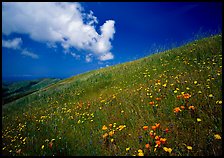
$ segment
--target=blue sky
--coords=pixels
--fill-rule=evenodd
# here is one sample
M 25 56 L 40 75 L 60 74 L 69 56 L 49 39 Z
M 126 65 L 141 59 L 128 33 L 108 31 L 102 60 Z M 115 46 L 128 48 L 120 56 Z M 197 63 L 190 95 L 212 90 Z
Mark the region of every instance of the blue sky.
M 91 2 L 69 3 L 2 3 L 2 74 L 3 80 L 7 78 L 25 78 L 56 77 L 68 77 L 88 71 L 129 61 L 144 57 L 161 50 L 171 48 L 173 45 L 178 46 L 193 39 L 196 34 L 214 33 L 220 31 L 222 27 L 222 3 L 214 2 L 208 2 L 204 3 L 200 2 L 195 3 L 191 2 L 138 2 Z

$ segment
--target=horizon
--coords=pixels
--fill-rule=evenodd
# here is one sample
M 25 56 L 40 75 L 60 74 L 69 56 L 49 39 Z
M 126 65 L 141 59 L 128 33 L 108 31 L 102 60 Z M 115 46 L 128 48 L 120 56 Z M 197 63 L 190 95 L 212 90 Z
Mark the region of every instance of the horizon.
M 90 71 L 131 61 L 183 45 L 196 39 L 196 36 L 205 37 L 214 34 L 220 33 L 222 26 L 221 3 L 217 2 L 194 3 L 174 2 L 165 3 L 163 2 L 138 2 L 130 3 L 124 2 L 90 3 L 86 2 L 76 3 L 29 3 L 25 5 L 20 3 L 10 3 L 4 2 L 2 6 L 3 19 L 2 24 L 2 79 L 18 81 L 22 79 L 28 80 L 42 78 L 67 78 Z M 10 19 L 9 15 L 17 15 Z M 59 27 L 57 22 L 62 22 Z M 55 8 L 58 12 L 52 12 Z M 41 13 L 45 14 L 48 16 L 42 16 Z M 37 13 L 31 15 L 30 12 Z

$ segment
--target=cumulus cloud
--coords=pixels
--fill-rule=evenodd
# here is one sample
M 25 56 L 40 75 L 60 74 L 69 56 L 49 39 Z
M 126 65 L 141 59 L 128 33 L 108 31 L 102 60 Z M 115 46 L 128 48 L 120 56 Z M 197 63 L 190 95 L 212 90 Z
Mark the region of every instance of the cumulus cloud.
M 28 56 L 34 59 L 38 59 L 40 57 L 38 55 L 32 52 L 28 51 L 24 49 L 21 53 L 22 55 L 27 56 Z
M 111 40 L 112 40 L 115 33 L 115 20 L 107 20 L 100 28 L 100 33 L 97 32 L 95 27 L 98 23 L 97 17 L 95 17 L 93 11 L 85 14 L 84 9 L 79 3 L 61 2 L 44 2 L 40 3 L 30 2 L 25 3 L 17 2 L 10 3 L 4 2 L 2 8 L 2 33 L 6 35 L 10 35 L 11 33 L 15 33 L 28 34 L 32 40 L 41 42 L 58 43 L 65 49 L 74 48 L 78 50 L 91 51 L 99 60 L 104 59 L 102 60 L 112 59 L 113 55 L 110 51 L 112 48 Z
M 22 43 L 22 39 L 20 38 L 15 38 L 11 40 L 2 40 L 2 46 L 7 48 L 14 49 L 20 49 Z
M 105 54 L 104 54 L 100 56 L 99 55 L 99 60 L 103 61 L 108 60 L 110 60 L 114 58 L 113 54 L 110 52 Z

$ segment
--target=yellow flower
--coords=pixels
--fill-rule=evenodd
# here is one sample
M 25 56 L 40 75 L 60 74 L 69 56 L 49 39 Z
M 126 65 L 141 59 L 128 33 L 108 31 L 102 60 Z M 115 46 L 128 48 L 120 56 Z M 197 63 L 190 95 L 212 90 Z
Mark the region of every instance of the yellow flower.
M 210 93 L 209 97 L 213 97 L 212 93 L 211 95 Z
M 41 149 L 44 149 L 44 145 L 42 145 Z
M 197 92 L 200 94 L 203 92 L 199 91 Z
M 113 136 L 114 132 L 115 131 L 110 131 L 109 134 L 111 136 Z
M 197 81 L 194 81 L 194 84 L 197 84 Z
M 107 130 L 107 127 L 104 125 L 103 124 L 102 130 Z
M 187 87 L 185 88 L 188 90 L 191 88 Z
M 177 93 L 177 90 L 175 90 L 174 93 Z
M 221 136 L 218 134 L 216 134 L 214 135 L 215 139 L 221 139 Z
M 163 87 L 166 87 L 167 85 L 168 84 L 163 84 Z
M 145 153 L 142 152 L 138 153 L 138 156 L 144 156 L 144 154 Z
M 192 150 L 192 147 L 191 146 L 187 146 L 188 151 L 189 150 Z
M 172 151 L 172 149 L 171 148 L 163 147 L 164 151 L 167 152 L 171 153 Z
M 103 138 L 106 138 L 108 135 L 108 133 L 105 133 L 103 136 Z
M 137 151 L 140 153 L 144 152 L 140 149 Z
M 114 139 L 112 137 L 111 142 L 114 142 Z
M 126 148 L 126 151 L 129 151 L 130 149 L 130 147 Z
M 201 119 L 199 118 L 196 119 L 198 120 L 196 121 L 201 122 Z

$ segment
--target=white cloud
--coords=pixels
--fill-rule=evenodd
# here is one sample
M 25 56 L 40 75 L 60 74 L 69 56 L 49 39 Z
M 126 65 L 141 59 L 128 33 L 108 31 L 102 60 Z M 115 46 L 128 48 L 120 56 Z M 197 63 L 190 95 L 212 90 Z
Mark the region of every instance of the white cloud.
M 10 35 L 11 33 L 15 33 L 28 34 L 32 40 L 41 42 L 60 43 L 64 49 L 68 49 L 72 47 L 76 48 L 78 50 L 90 51 L 101 60 L 101 59 L 105 60 L 106 58 L 102 56 L 110 56 L 110 60 L 113 55 L 110 51 L 112 48 L 111 40 L 116 32 L 114 27 L 115 21 L 111 20 L 106 21 L 100 28 L 101 34 L 98 33 L 95 28 L 98 22 L 97 17 L 93 16 L 93 10 L 88 13 L 84 13 L 84 9 L 79 3 L 57 2 L 29 2 L 25 3 L 17 2 L 10 3 L 4 2 L 2 8 L 2 33 L 6 35 Z
M 80 55 L 78 55 L 75 53 L 71 53 L 73 52 L 69 53 L 76 59 L 80 59 Z
M 114 58 L 113 54 L 110 52 L 105 54 L 104 54 L 99 57 L 99 60 L 103 61 L 108 60 L 110 60 Z
M 38 59 L 40 57 L 38 55 L 32 52 L 25 50 L 24 50 L 20 53 L 23 55 L 28 56 L 34 59 Z
M 85 59 L 87 63 L 88 62 L 91 62 L 92 60 L 92 54 L 87 54 Z
M 7 48 L 16 49 L 20 49 L 22 43 L 22 39 L 20 38 L 15 38 L 11 40 L 2 40 L 2 46 Z

